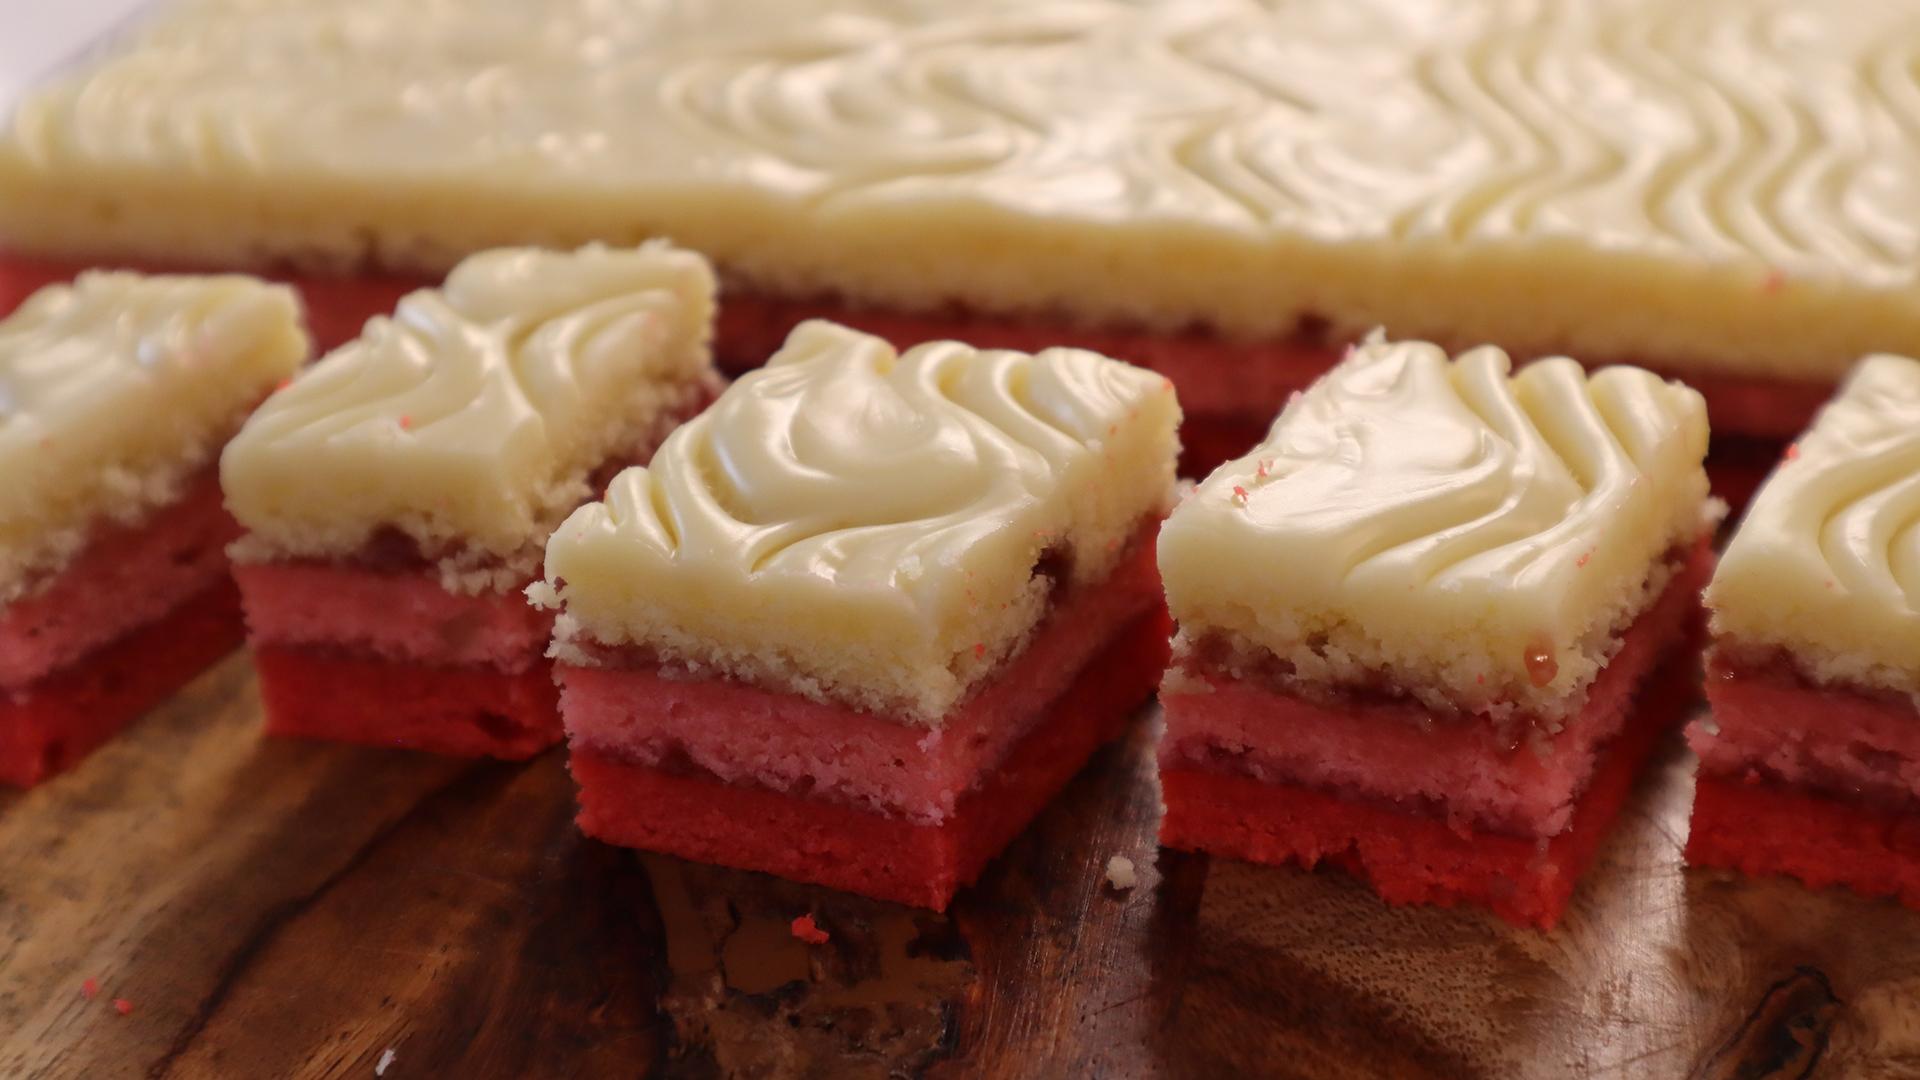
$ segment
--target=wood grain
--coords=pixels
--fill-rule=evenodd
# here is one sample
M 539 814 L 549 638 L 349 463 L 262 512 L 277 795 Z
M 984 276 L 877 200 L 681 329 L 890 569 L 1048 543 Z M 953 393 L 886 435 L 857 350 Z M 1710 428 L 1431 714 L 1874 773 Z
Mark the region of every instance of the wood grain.
M 1677 747 L 1643 786 L 1562 930 L 1546 935 L 1511 929 L 1473 911 L 1385 908 L 1345 878 L 1157 852 L 1150 715 L 1106 752 L 947 915 L 935 915 L 747 874 L 611 849 L 581 839 L 571 826 L 571 788 L 558 753 L 523 767 L 259 739 L 257 701 L 244 657 L 231 658 L 70 776 L 31 792 L 0 794 L 0 1077 L 366 1077 L 390 1048 L 389 1076 L 1083 1076 L 1920 1077 L 1920 916 L 1886 903 L 1680 870 L 1691 764 Z M 1104 884 L 1104 863 L 1117 853 L 1140 865 L 1141 885 L 1123 894 Z M 832 940 L 806 947 L 788 926 L 810 913 Z

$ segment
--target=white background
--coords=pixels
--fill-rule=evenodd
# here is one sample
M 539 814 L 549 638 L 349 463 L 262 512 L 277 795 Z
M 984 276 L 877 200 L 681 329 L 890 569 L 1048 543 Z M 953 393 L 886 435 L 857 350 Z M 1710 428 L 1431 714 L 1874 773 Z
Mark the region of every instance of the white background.
M 89 44 L 153 0 L 0 0 L 0 112 L 4 112 L 27 86 L 77 55 Z

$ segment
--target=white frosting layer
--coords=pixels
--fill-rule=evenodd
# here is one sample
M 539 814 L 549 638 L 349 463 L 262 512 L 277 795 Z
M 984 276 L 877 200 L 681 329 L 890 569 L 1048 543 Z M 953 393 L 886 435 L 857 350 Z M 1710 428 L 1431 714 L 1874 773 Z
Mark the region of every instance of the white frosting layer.
M 1707 595 L 1716 636 L 1740 647 L 1786 649 L 1800 671 L 1821 682 L 1920 693 L 1920 361 L 1881 354 L 1862 361 L 1844 387 L 1760 490 L 1720 561 Z
M 1468 0 L 1449 2 L 1131 0 L 765 0 L 641 5 L 572 0 L 478 4 L 463 0 L 186 0 L 122 53 L 60 81 L 26 103 L 0 153 L 0 239 L 17 248 L 233 261 L 275 256 L 357 267 L 367 262 L 435 270 L 480 247 L 670 236 L 768 292 L 832 291 L 869 304 L 923 308 L 957 300 L 984 310 L 1273 336 L 1313 313 L 1354 334 L 1379 324 L 1402 336 L 1751 373 L 1837 380 L 1864 351 L 1920 346 L 1920 15 L 1888 0 Z
M 409 294 L 391 317 L 371 319 L 361 337 L 326 356 L 256 412 L 222 457 L 222 482 L 229 507 L 251 535 L 238 551 L 244 558 L 331 557 L 355 553 L 382 527 L 398 528 L 441 564 L 449 588 L 511 587 L 537 568 L 538 551 L 554 525 L 591 494 L 586 481 L 593 469 L 639 451 L 673 415 L 692 406 L 714 378 L 708 355 L 716 283 L 701 257 L 657 243 L 636 249 L 589 247 L 570 253 L 508 248 L 473 256 L 454 270 L 442 288 Z
M 1616 636 L 1665 585 L 1668 551 L 1696 540 L 1705 522 L 1707 424 L 1699 394 L 1638 369 L 1615 367 L 1588 376 L 1570 359 L 1541 360 L 1513 375 L 1505 352 L 1479 348 L 1452 360 L 1433 344 L 1387 342 L 1373 338 L 1286 408 L 1263 445 L 1212 473 L 1171 516 L 1159 539 L 1159 559 L 1172 611 L 1186 642 L 1220 636 L 1243 661 L 1268 653 L 1290 663 L 1302 684 L 1406 688 L 1434 706 L 1500 713 L 1515 708 L 1553 718 L 1579 707 L 1586 688 L 1617 646 Z
M 302 362 L 309 350 L 297 300 L 290 290 L 243 277 L 142 276 L 130 273 L 88 273 L 71 285 L 41 289 L 0 324 L 0 603 L 6 603 L 59 568 L 84 545 L 90 525 L 101 518 L 128 525 L 181 496 L 181 482 L 208 462 L 250 409 Z
M 547 578 L 564 604 L 562 654 L 572 633 L 605 644 L 639 644 L 663 661 L 935 725 L 981 676 L 1019 648 L 1045 612 L 1051 582 L 1035 568 L 1045 552 L 1060 556 L 1072 584 L 1103 579 L 1148 516 L 1161 512 L 1170 499 L 1180 413 L 1171 385 L 1159 376 L 1085 351 L 1055 348 L 1035 355 L 934 342 L 900 355 L 882 340 L 829 323 L 809 322 L 798 328 L 765 368 L 742 377 L 710 409 L 669 436 L 649 467 L 629 469 L 614 481 L 605 502 L 582 507 L 556 532 L 547 552 Z M 552 603 L 553 592 L 536 585 L 535 596 Z

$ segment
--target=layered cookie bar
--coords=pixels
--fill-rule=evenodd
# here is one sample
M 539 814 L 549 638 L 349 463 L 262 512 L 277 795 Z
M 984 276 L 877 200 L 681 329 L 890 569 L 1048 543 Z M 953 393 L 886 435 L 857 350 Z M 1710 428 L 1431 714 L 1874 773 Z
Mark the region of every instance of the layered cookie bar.
M 802 318 L 826 315 L 907 343 L 949 337 L 1002 348 L 1074 343 L 1157 368 L 1179 387 L 1195 445 L 1244 450 L 1281 406 L 1372 326 L 1450 344 L 1650 366 L 1702 389 L 1718 434 L 1789 439 L 1859 355 L 1920 347 L 1920 96 L 1887 44 L 1911 38 L 1911 12 L 1882 0 L 1611 0 L 1482 0 L 1420 5 L 1319 0 L 969 0 L 935 5 L 866 0 L 741 0 L 641 8 L 582 0 L 426 7 L 375 0 L 187 0 L 27 99 L 0 145 L 0 244 L 22 258 L 259 266 L 308 274 L 316 311 L 361 297 L 328 277 L 441 272 L 462 254 L 498 244 L 672 237 L 714 259 L 731 281 L 719 345 L 726 363 L 755 364 Z
M 556 623 L 554 655 L 584 831 L 607 841 L 942 909 L 1150 696 L 1170 634 L 1153 565 L 1153 534 L 1171 498 L 1179 407 L 1165 378 L 1088 352 L 1060 348 L 1032 355 L 937 342 L 900 354 L 882 340 L 828 323 L 806 323 L 762 369 L 742 377 L 704 414 L 669 436 L 650 467 L 630 469 L 554 534 L 537 600 L 564 608 Z
M 1729 544 L 1707 592 L 1712 634 L 1706 688 L 1712 714 L 1690 726 L 1687 739 L 1701 758 L 1687 856 L 1692 864 L 1795 877 L 1815 887 L 1842 885 L 1920 907 L 1920 607 L 1920 361 L 1882 354 L 1866 359 L 1766 483 Z
M 715 280 L 700 256 L 658 244 L 632 249 L 589 247 L 570 253 L 515 248 L 487 252 L 460 263 L 441 288 L 416 292 L 270 398 L 228 447 L 220 465 L 227 504 L 247 532 L 232 548 L 270 733 L 503 758 L 527 758 L 560 739 L 555 690 L 544 658 L 552 617 L 527 605 L 521 591 L 536 577 L 549 532 L 621 467 L 645 460 L 668 430 L 708 402 L 718 387 L 709 356 Z
M 91 273 L 36 293 L 0 325 L 0 783 L 25 786 L 65 769 L 239 643 L 241 620 L 224 550 L 238 530 L 223 509 L 211 463 L 250 410 L 303 361 L 310 350 L 293 292 L 242 277 L 146 277 L 125 273 Z
M 1176 509 L 1160 535 L 1159 563 L 1178 634 L 1161 693 L 1167 721 L 1159 752 L 1165 845 L 1271 863 L 1332 864 L 1353 871 L 1390 903 L 1477 903 L 1516 923 L 1554 925 L 1658 736 L 1679 722 L 1694 671 L 1684 651 L 1708 569 L 1713 513 L 1702 465 L 1708 430 L 1700 395 L 1638 369 L 1613 367 L 1588 375 L 1572 360 L 1543 360 L 1515 374 L 1505 353 L 1487 346 L 1450 359 L 1438 346 L 1374 338 L 1290 404 L 1254 453 L 1222 466 Z M 1661 662 L 1681 659 L 1665 693 Z

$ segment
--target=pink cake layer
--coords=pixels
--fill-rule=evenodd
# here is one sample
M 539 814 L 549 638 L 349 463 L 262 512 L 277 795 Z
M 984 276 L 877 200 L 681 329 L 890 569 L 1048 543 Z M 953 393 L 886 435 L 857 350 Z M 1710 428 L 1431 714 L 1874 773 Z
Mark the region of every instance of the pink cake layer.
M 1718 650 L 1710 654 L 1706 687 L 1712 718 L 1689 725 L 1687 741 L 1699 756 L 1702 774 L 1893 804 L 1920 797 L 1920 712 L 1908 696 L 1885 692 L 1817 687 L 1803 682 L 1781 664 L 1753 671 L 1736 669 Z
M 23 688 L 73 663 L 130 631 L 161 619 L 192 597 L 219 583 L 228 569 L 224 549 L 240 531 L 222 505 L 217 475 L 211 469 L 192 480 L 180 501 L 159 510 L 137 525 L 103 524 L 73 561 L 42 589 L 0 610 L 0 690 Z
M 1537 838 L 1564 833 L 1608 743 L 1623 730 L 1639 684 L 1698 623 L 1698 595 L 1710 572 L 1713 557 L 1702 538 L 1661 596 L 1625 632 L 1621 648 L 1591 686 L 1584 708 L 1555 733 L 1498 726 L 1485 716 L 1438 717 L 1422 706 L 1389 699 L 1356 701 L 1345 707 L 1308 701 L 1265 685 L 1208 672 L 1196 674 L 1207 690 L 1161 694 L 1167 722 L 1159 754 L 1162 771 L 1195 770 L 1244 775 L 1262 783 L 1283 784 L 1399 803 L 1444 818 L 1455 826 Z
M 486 666 L 512 675 L 540 664 L 553 623 L 552 614 L 532 607 L 519 590 L 462 596 L 444 590 L 434 570 L 387 571 L 342 563 L 296 562 L 235 566 L 233 575 L 241 588 L 250 640 L 258 645 L 333 648 L 397 663 L 445 666 Z
M 1040 717 L 1033 704 L 1058 699 L 1091 659 L 1125 627 L 1162 604 L 1151 538 L 1157 523 L 1143 534 L 1107 581 L 1061 598 L 1031 643 L 933 731 L 880 716 L 728 681 L 670 678 L 651 665 L 588 667 L 556 665 L 570 747 L 636 765 L 697 770 L 725 784 L 738 784 L 886 813 L 920 825 L 937 825 L 951 818 L 965 793 L 976 788 Z

